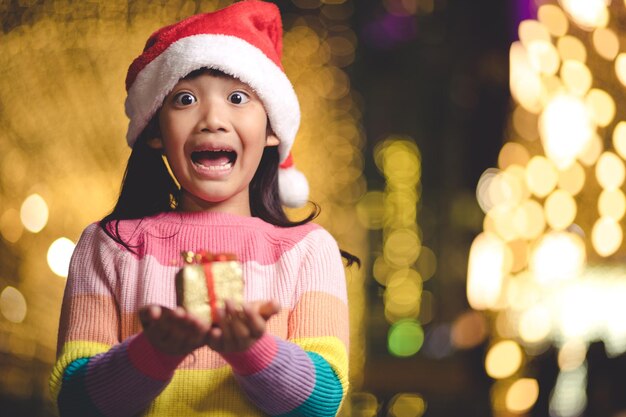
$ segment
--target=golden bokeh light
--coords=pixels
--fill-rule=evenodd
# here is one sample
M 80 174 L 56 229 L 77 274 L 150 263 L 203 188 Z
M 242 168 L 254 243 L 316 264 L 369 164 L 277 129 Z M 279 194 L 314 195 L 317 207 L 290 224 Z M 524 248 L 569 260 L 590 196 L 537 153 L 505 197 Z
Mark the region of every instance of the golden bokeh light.
M 532 252 L 530 264 L 530 269 L 537 281 L 543 285 L 547 285 L 577 278 L 581 273 L 585 264 L 586 256 L 585 245 L 583 241 L 578 235 L 567 232 L 549 232 L 542 237 Z
M 387 287 L 384 294 L 385 310 L 385 314 L 388 320 L 392 323 L 403 318 L 413 318 L 417 316 L 420 310 L 420 302 L 422 290 L 422 281 L 420 276 L 415 270 L 409 269 L 404 269 L 396 272 L 389 277 L 387 281 Z
M 620 121 L 615 127 L 613 133 L 612 140 L 613 146 L 616 151 L 622 159 L 626 159 L 626 122 Z
M 562 230 L 567 228 L 573 223 L 577 213 L 577 206 L 575 201 L 571 194 L 564 190 L 556 190 L 548 196 L 544 204 L 546 220 L 550 227 L 555 230 Z
M 558 71 L 560 63 L 560 58 L 557 50 L 553 44 L 549 41 L 544 41 L 534 40 L 527 47 L 528 58 L 531 65 L 535 71 L 545 75 L 554 75 Z
M 618 250 L 622 243 L 623 237 L 623 233 L 619 223 L 615 219 L 608 217 L 600 217 L 595 223 L 592 230 L 591 240 L 594 250 L 601 256 L 606 257 L 612 255 Z
M 559 169 L 565 169 L 575 161 L 578 156 L 589 144 L 595 130 L 594 123 L 585 104 L 580 98 L 573 95 L 559 94 L 550 100 L 540 118 L 540 134 L 546 155 Z
M 515 226 L 514 220 L 513 218 L 517 207 L 509 205 L 495 206 L 487 215 L 493 219 L 496 234 L 506 242 L 519 238 L 519 233 Z
M 467 296 L 470 306 L 476 310 L 481 310 L 492 308 L 496 303 L 500 295 L 506 259 L 507 248 L 505 243 L 495 235 L 488 233 L 481 233 L 474 240 L 471 246 L 468 264 L 467 291 Z
M 527 200 L 516 209 L 513 215 L 513 226 L 520 237 L 530 240 L 539 237 L 544 230 L 546 223 L 544 211 L 541 204 L 534 200 Z
M 420 417 L 426 412 L 426 402 L 420 395 L 411 393 L 401 393 L 392 398 L 390 407 L 389 408 L 391 417 Z
M 587 351 L 587 346 L 582 340 L 574 338 L 567 341 L 560 347 L 558 354 L 558 364 L 560 369 L 564 371 L 574 370 L 575 369 L 582 365 L 586 357 Z
M 626 197 L 621 189 L 605 189 L 600 194 L 598 201 L 598 211 L 601 217 L 608 217 L 617 221 L 621 220 L 626 212 Z
M 541 99 L 544 94 L 542 82 L 539 76 L 532 67 L 526 48 L 519 41 L 512 44 L 510 50 L 510 73 L 509 77 L 511 94 L 522 107 L 532 113 L 538 113 L 542 107 Z
M 17 288 L 10 286 L 4 288 L 0 294 L 0 311 L 7 320 L 14 323 L 22 323 L 27 313 L 27 306 L 25 298 Z
M 618 36 L 613 30 L 606 28 L 599 28 L 594 31 L 592 39 L 594 47 L 599 55 L 605 59 L 611 61 L 618 55 L 620 46 Z
M 523 167 L 527 164 L 530 159 L 529 151 L 522 145 L 518 143 L 514 142 L 507 142 L 500 151 L 498 158 L 498 165 L 501 169 L 505 169 L 512 165 L 518 165 Z
M 485 316 L 481 313 L 469 310 L 459 315 L 455 320 L 451 329 L 451 340 L 454 346 L 459 349 L 469 349 L 477 346 L 484 341 L 487 336 L 488 332 L 487 322 Z
M 539 391 L 539 385 L 536 379 L 528 378 L 523 378 L 514 382 L 509 388 L 506 394 L 505 404 L 508 411 L 518 414 L 523 413 L 531 409 L 538 399 Z
M 558 185 L 559 188 L 566 191 L 573 196 L 577 195 L 582 189 L 585 183 L 586 176 L 585 171 L 581 165 L 577 162 L 574 162 L 571 166 L 564 170 L 559 172 Z
M 518 334 L 523 341 L 530 344 L 538 343 L 544 341 L 549 336 L 552 326 L 551 312 L 544 306 L 539 304 L 529 308 L 522 313 L 519 320 Z
M 548 159 L 537 154 L 536 156 L 532 157 L 527 166 L 526 173 L 526 180 L 529 190 L 535 195 L 539 197 L 545 197 L 554 189 L 558 181 L 558 173 L 554 164 Z
M 609 18 L 609 14 L 606 0 L 559 0 L 565 10 L 579 27 L 588 30 L 599 27 L 604 27 L 607 25 Z
M 521 106 L 517 106 L 513 113 L 513 125 L 516 132 L 524 139 L 528 141 L 533 141 L 539 138 L 538 123 L 538 119 L 537 115 L 528 111 Z
M 592 137 L 588 144 L 579 156 L 580 162 L 587 166 L 591 166 L 595 164 L 600 156 L 604 149 L 604 145 L 602 140 L 596 132 Z
M 615 72 L 617 76 L 618 79 L 622 85 L 626 86 L 626 53 L 620 53 L 617 57 L 615 61 Z
M 67 277 L 71 257 L 75 248 L 75 244 L 70 240 L 64 237 L 61 237 L 54 241 L 50 246 L 47 253 L 47 257 L 48 265 L 55 274 L 62 277 Z
M 22 235 L 23 231 L 23 227 L 22 223 L 20 219 L 20 215 L 19 211 L 13 208 L 8 208 L 10 209 L 5 210 L 0 217 L 0 232 L 5 240 L 11 243 L 15 243 L 19 240 Z
M 584 63 L 587 58 L 587 53 L 585 45 L 577 38 L 573 36 L 567 35 L 558 39 L 557 44 L 557 49 L 562 61 L 564 62 L 568 60 L 576 60 Z
M 489 168 L 485 170 L 479 179 L 476 189 L 476 195 L 478 203 L 484 213 L 488 212 L 495 206 L 495 202 L 491 201 L 491 194 L 490 192 L 491 184 L 494 180 L 495 177 L 499 174 L 500 170 L 493 168 Z
M 515 373 L 521 367 L 523 359 L 523 353 L 521 348 L 515 341 L 509 340 L 502 340 L 491 346 L 486 356 L 485 363 L 485 368 L 489 376 L 495 379 L 501 379 L 509 377 Z
M 577 96 L 581 97 L 585 96 L 591 87 L 593 81 L 593 77 L 590 70 L 583 62 L 575 60 L 566 60 L 561 67 L 560 74 L 562 82 L 569 92 Z
M 614 101 L 610 94 L 603 90 L 597 89 L 590 90 L 585 99 L 585 102 L 594 121 L 598 126 L 605 127 L 609 125 L 614 119 L 616 111 L 616 106 Z
M 32 233 L 38 233 L 45 227 L 48 221 L 48 216 L 49 214 L 48 207 L 44 199 L 38 194 L 32 194 L 26 198 L 22 204 L 20 211 L 20 218 L 25 228 Z
M 421 249 L 421 242 L 419 237 L 415 231 L 410 229 L 397 229 L 390 233 L 388 237 L 385 240 L 383 253 L 386 261 L 390 264 L 399 267 L 409 266 L 415 262 L 419 256 Z
M 379 191 L 369 191 L 358 201 L 356 208 L 356 214 L 361 224 L 366 228 L 374 230 L 379 229 L 383 227 L 385 209 L 384 204 L 385 199 L 383 193 Z
M 605 189 L 617 189 L 623 184 L 626 173 L 626 169 L 622 160 L 615 154 L 611 152 L 604 152 L 598 159 L 595 172 L 598 183 Z
M 550 34 L 547 27 L 540 21 L 528 19 L 521 22 L 518 28 L 518 32 L 519 38 L 524 47 L 528 48 L 532 43 L 537 42 L 550 42 L 551 40 Z
M 537 14 L 538 20 L 545 26 L 552 36 L 559 37 L 563 36 L 567 33 L 569 25 L 566 14 L 558 6 L 551 4 L 544 4 L 539 7 Z
M 507 242 L 507 244 L 511 252 L 512 256 L 511 272 L 515 273 L 520 271 L 526 267 L 528 262 L 529 246 L 525 239 L 521 238 L 523 239 L 518 239 Z

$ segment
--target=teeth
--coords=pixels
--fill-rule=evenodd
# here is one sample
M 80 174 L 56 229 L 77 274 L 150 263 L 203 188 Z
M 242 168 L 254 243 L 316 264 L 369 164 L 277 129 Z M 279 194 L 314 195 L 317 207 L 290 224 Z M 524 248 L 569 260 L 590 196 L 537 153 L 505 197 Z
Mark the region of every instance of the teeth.
M 232 163 L 229 162 L 223 165 L 214 165 L 206 166 L 201 164 L 195 163 L 194 164 L 202 169 L 216 171 L 223 171 L 228 170 L 232 167 Z

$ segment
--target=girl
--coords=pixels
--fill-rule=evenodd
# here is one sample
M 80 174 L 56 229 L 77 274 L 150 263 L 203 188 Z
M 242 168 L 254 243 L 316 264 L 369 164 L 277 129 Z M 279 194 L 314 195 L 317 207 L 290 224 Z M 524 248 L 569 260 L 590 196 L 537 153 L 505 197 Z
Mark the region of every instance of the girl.
M 156 415 L 171 416 L 335 415 L 348 389 L 348 330 L 346 290 L 340 252 L 333 238 L 323 229 L 309 222 L 316 213 L 301 222 L 290 222 L 280 205 L 303 205 L 309 196 L 305 178 L 294 169 L 289 152 L 300 121 L 298 100 L 280 64 L 282 31 L 279 12 L 274 5 L 253 0 L 237 3 L 218 12 L 194 16 L 154 33 L 128 70 L 126 110 L 130 120 L 127 140 L 132 149 L 120 195 L 113 212 L 84 231 L 73 255 L 61 315 L 57 361 L 50 381 L 61 415 L 96 416 Z M 174 275 L 180 267 L 180 250 L 237 253 L 243 265 L 246 304 L 238 311 L 228 301 L 217 326 L 209 327 L 175 305 Z M 171 178 L 162 156 L 166 159 L 176 181 Z

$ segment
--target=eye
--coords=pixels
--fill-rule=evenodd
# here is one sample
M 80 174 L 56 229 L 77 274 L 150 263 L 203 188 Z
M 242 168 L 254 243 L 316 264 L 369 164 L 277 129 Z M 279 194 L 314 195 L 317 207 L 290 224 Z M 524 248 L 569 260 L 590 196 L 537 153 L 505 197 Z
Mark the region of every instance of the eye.
M 228 96 L 228 101 L 234 104 L 242 104 L 247 103 L 250 99 L 249 95 L 244 92 L 240 91 L 235 91 Z
M 183 106 L 188 106 L 195 103 L 197 100 L 195 96 L 194 96 L 190 93 L 187 92 L 183 92 L 178 94 L 174 97 L 174 101 L 176 105 Z

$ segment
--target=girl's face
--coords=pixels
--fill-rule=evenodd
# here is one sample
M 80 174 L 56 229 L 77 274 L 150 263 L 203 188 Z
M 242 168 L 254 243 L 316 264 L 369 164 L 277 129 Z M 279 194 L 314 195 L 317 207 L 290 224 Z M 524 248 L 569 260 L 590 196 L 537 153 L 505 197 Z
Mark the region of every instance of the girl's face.
M 202 73 L 196 76 L 180 80 L 165 99 L 159 114 L 160 138 L 149 141 L 150 146 L 163 149 L 172 171 L 182 189 L 180 209 L 184 211 L 223 211 L 250 216 L 249 185 L 256 171 L 266 146 L 278 146 L 279 140 L 268 127 L 266 113 L 261 101 L 248 85 L 232 77 Z

